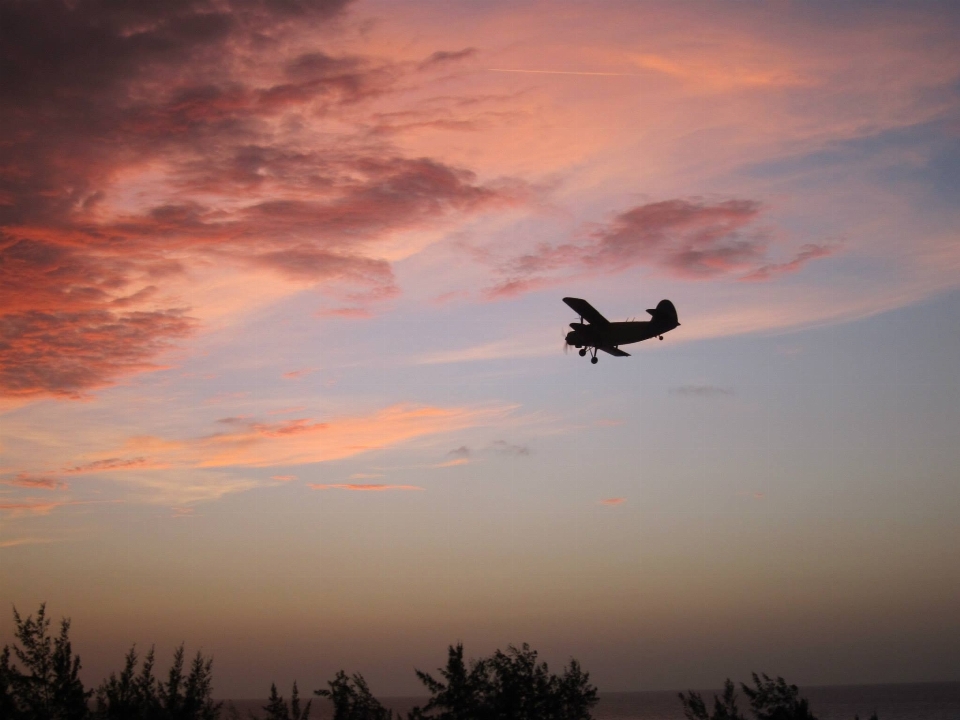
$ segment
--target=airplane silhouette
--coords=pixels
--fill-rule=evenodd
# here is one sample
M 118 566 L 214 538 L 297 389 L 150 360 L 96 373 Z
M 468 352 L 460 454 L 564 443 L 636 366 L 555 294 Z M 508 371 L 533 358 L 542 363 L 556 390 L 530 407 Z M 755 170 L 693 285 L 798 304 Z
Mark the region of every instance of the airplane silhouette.
M 569 323 L 572 329 L 565 337 L 566 344 L 574 346 L 579 349 L 579 354 L 582 358 L 590 350 L 592 365 L 598 362 L 597 351 L 600 350 L 617 357 L 626 357 L 630 354 L 618 349 L 620 345 L 629 344 L 642 341 L 656 336 L 663 341 L 663 334 L 679 326 L 677 312 L 672 302 L 664 298 L 655 308 L 646 310 L 652 316 L 650 321 L 610 322 L 587 301 L 579 298 L 566 297 L 562 300 L 580 316 L 580 322 Z

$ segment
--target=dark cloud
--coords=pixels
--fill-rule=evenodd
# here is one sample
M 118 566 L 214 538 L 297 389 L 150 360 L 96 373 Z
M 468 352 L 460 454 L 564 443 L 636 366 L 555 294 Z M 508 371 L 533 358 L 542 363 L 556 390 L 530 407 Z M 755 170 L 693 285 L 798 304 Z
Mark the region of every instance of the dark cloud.
M 531 450 L 528 446 L 511 444 L 503 440 L 496 440 L 490 444 L 490 449 L 497 453 L 516 457 L 523 456 L 527 456 L 531 454 Z
M 391 266 L 377 254 L 377 244 L 393 232 L 426 226 L 454 214 L 475 212 L 519 197 L 517 187 L 480 183 L 471 172 L 427 158 L 410 158 L 362 133 L 318 140 L 302 128 L 310 119 L 342 111 L 391 90 L 401 76 L 415 69 L 365 58 L 288 50 L 290 37 L 300 36 L 344 10 L 347 0 L 179 0 L 114 2 L 110 0 L 0 0 L 0 259 L 0 395 L 49 394 L 71 398 L 110 383 L 121 374 L 156 368 L 156 355 L 196 327 L 187 310 L 171 301 L 165 287 L 194 264 L 258 266 L 298 280 L 336 282 L 351 313 L 369 313 L 367 306 L 397 294 Z M 132 177 L 154 167 L 161 174 L 136 203 L 117 197 L 118 177 Z M 432 61 L 445 63 L 469 52 L 438 54 Z
M 28 473 L 20 473 L 12 478 L 2 481 L 5 484 L 12 486 L 33 489 L 60 490 L 64 490 L 68 489 L 68 484 L 54 478 L 32 475 Z
M 472 57 L 478 54 L 479 51 L 475 48 L 469 47 L 456 51 L 438 51 L 431 54 L 430 56 L 420 63 L 418 67 L 422 70 Z
M 772 241 L 770 232 L 754 225 L 762 210 L 760 203 L 750 200 L 734 199 L 712 204 L 699 201 L 676 199 L 641 205 L 619 214 L 610 222 L 594 229 L 585 240 L 558 245 L 541 244 L 532 252 L 513 258 L 501 266 L 502 280 L 486 292 L 489 298 L 507 297 L 530 291 L 572 275 L 614 273 L 636 266 L 654 267 L 684 279 L 705 279 L 740 275 L 743 279 L 762 280 L 780 274 L 797 270 L 806 262 L 829 254 L 829 249 L 819 246 L 806 244 L 792 261 L 774 265 L 767 261 L 767 253 Z
M 461 446 L 448 452 L 447 454 L 455 458 L 466 458 L 470 457 L 471 453 L 470 449 L 466 446 Z
M 152 467 L 149 459 L 142 457 L 135 458 L 111 458 L 100 460 L 63 469 L 62 474 L 81 474 Z
M 720 387 L 711 385 L 700 385 L 691 384 L 670 388 L 670 393 L 676 395 L 690 397 L 701 397 L 705 398 L 731 396 L 735 394 L 733 389 Z
M 0 316 L 0 394 L 11 396 L 50 394 L 66 397 L 80 397 L 85 390 L 108 385 L 116 375 L 158 368 L 152 359 L 168 346 L 171 340 L 185 336 L 194 324 L 176 310 L 118 314 L 103 309 L 74 312 L 31 312 L 9 313 Z

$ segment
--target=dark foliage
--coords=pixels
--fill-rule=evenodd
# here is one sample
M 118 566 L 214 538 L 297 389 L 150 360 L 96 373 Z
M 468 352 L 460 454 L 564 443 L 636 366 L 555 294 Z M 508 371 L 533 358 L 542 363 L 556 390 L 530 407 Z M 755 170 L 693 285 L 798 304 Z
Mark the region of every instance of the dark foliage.
M 222 704 L 212 701 L 212 659 L 206 659 L 198 652 L 191 664 L 189 673 L 184 676 L 184 649 L 182 645 L 176 651 L 166 682 L 159 681 L 153 674 L 155 661 L 153 648 L 147 654 L 138 674 L 137 669 L 138 658 L 134 647 L 126 655 L 124 669 L 119 676 L 112 674 L 97 690 L 94 717 L 103 720 L 217 720 Z
M 81 720 L 88 715 L 87 701 L 91 693 L 86 691 L 78 676 L 81 665 L 79 656 L 73 655 L 69 635 L 70 621 L 62 618 L 58 637 L 52 637 L 49 633 L 50 620 L 46 616 L 45 607 L 42 603 L 35 619 L 30 615 L 24 620 L 14 607 L 15 635 L 17 642 L 12 646 L 13 654 L 22 667 L 10 662 L 10 647 L 4 647 L 0 661 L 0 706 L 4 711 L 3 717 L 13 720 Z
M 810 712 L 807 700 L 800 698 L 798 687 L 794 685 L 788 685 L 782 677 L 777 677 L 775 681 L 763 673 L 762 679 L 754 672 L 752 676 L 755 688 L 751 688 L 747 684 L 741 683 L 742 688 L 750 703 L 751 709 L 757 720 L 816 720 L 815 716 Z
M 690 720 L 746 720 L 740 713 L 736 703 L 737 697 L 734 684 L 731 680 L 727 679 L 724 685 L 724 690 L 721 696 L 715 696 L 713 714 L 708 713 L 705 703 L 699 693 L 690 691 L 686 697 L 683 693 L 679 694 L 686 718 Z
M 333 720 L 392 720 L 394 714 L 382 705 L 371 693 L 362 675 L 356 673 L 351 677 L 341 670 L 332 681 L 328 681 L 329 688 L 314 691 L 316 695 L 330 699 L 333 705 L 334 711 Z
M 138 659 L 135 648 L 131 648 L 125 659 L 125 666 L 119 677 L 114 673 L 99 686 L 96 695 L 96 707 L 95 716 L 104 720 L 132 720 L 138 718 L 152 718 L 159 715 L 159 700 L 157 696 L 157 682 L 153 675 L 154 653 L 152 648 L 145 658 L 143 666 L 138 674 L 136 670 Z
M 462 645 L 449 647 L 447 666 L 438 670 L 443 680 L 438 680 L 426 673 L 417 670 L 417 675 L 432 695 L 424 708 L 416 708 L 411 714 L 410 719 L 453 720 L 591 720 L 590 710 L 597 702 L 597 690 L 589 682 L 589 674 L 582 671 L 574 659 L 561 675 L 550 674 L 548 664 L 537 662 L 537 653 L 524 644 L 519 648 L 509 646 L 507 652 L 497 650 L 491 657 L 470 661 L 469 666 L 464 662 Z
M 752 673 L 753 687 L 741 682 L 741 688 L 749 703 L 752 716 L 758 720 L 817 720 L 810 710 L 807 700 L 800 697 L 798 686 L 788 685 L 782 677 L 778 677 L 774 680 L 765 674 L 759 675 Z M 713 712 L 709 712 L 700 694 L 692 691 L 679 695 L 686 717 L 690 720 L 746 720 L 745 716 L 741 714 L 737 705 L 737 696 L 733 682 L 727 678 L 722 696 L 715 696 Z M 877 714 L 873 713 L 870 720 L 878 720 Z
M 278 692 L 275 684 L 271 684 L 271 694 L 267 705 L 262 708 L 267 713 L 263 720 L 308 720 L 310 712 L 312 701 L 308 701 L 302 710 L 297 685 L 294 681 L 289 705 Z

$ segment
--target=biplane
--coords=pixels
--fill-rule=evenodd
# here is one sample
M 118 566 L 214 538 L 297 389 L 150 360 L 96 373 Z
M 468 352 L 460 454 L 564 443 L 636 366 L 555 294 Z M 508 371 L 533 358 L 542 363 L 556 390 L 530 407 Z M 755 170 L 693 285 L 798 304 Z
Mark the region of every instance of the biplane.
M 670 300 L 664 299 L 653 309 L 648 309 L 651 319 L 647 321 L 610 322 L 587 301 L 579 298 L 565 297 L 562 301 L 580 316 L 580 321 L 570 323 L 571 331 L 566 334 L 565 339 L 566 345 L 578 348 L 581 358 L 590 352 L 592 364 L 598 363 L 597 352 L 602 351 L 617 357 L 626 357 L 630 355 L 619 348 L 621 346 L 657 337 L 662 341 L 664 334 L 680 325 L 675 307 Z

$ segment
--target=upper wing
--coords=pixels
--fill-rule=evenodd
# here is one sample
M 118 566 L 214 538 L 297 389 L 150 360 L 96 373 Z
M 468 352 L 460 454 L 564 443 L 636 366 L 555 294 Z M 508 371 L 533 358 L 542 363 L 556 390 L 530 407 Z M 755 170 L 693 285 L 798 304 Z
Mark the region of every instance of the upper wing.
M 631 355 L 623 351 L 618 348 L 614 347 L 599 347 L 598 349 L 614 356 L 621 357 L 627 357 Z
M 585 300 L 577 298 L 566 297 L 562 300 L 572 309 L 591 324 L 603 326 L 609 324 L 609 321 L 605 318 L 589 303 Z

